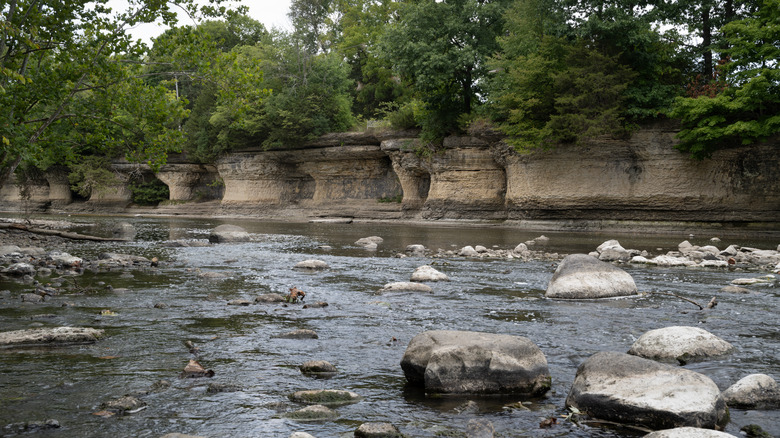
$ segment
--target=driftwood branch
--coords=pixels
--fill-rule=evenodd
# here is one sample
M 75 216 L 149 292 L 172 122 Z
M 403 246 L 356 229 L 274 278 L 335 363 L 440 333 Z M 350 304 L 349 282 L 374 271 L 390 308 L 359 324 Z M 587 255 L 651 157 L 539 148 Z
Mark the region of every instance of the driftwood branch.
M 647 292 L 653 294 L 670 296 L 678 298 L 682 300 L 693 304 L 700 308 L 698 309 L 702 311 L 705 307 L 696 302 L 692 300 L 687 298 L 673 293 L 665 292 Z M 710 303 L 706 307 L 709 308 L 713 308 L 717 303 L 717 301 L 714 296 Z
M 71 232 L 45 229 L 28 227 L 26 225 L 14 223 L 0 223 L 0 229 L 10 229 L 28 232 L 33 234 L 48 235 L 60 237 L 73 240 L 102 241 L 126 241 L 126 239 L 118 238 L 109 238 L 94 236 L 80 234 Z

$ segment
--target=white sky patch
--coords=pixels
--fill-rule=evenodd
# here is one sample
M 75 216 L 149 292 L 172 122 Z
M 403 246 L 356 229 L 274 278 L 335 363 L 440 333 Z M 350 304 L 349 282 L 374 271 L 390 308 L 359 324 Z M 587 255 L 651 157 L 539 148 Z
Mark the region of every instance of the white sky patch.
M 233 5 L 243 5 L 248 7 L 248 15 L 264 24 L 267 30 L 274 28 L 286 31 L 290 31 L 292 26 L 287 16 L 290 6 L 291 0 L 254 0 L 250 1 L 235 1 L 230 3 Z M 135 39 L 141 39 L 149 45 L 151 45 L 151 38 L 155 37 L 167 30 L 167 26 L 165 26 L 160 23 L 150 23 L 137 26 L 130 31 Z M 112 8 L 114 12 L 123 11 L 127 8 L 127 4 L 126 0 L 108 0 L 108 6 Z M 179 13 L 179 25 L 190 25 L 195 24 L 185 13 Z M 207 4 L 207 0 L 199 0 L 199 3 Z

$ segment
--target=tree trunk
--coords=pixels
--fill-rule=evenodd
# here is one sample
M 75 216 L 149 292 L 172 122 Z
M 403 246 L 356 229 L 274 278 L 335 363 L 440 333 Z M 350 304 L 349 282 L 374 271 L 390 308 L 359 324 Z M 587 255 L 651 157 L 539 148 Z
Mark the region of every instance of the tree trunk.
M 713 76 L 713 57 L 711 48 L 712 40 L 712 34 L 710 12 L 710 5 L 703 5 L 702 16 L 702 38 L 703 60 L 702 72 L 703 76 L 703 80 L 707 83 L 711 81 Z

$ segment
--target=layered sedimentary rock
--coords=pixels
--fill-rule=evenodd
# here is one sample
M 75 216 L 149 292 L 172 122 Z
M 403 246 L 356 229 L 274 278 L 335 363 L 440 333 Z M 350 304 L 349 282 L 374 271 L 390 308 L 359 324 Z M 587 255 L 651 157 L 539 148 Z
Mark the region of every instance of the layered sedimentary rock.
M 155 174 L 143 166 L 118 163 L 114 166 L 122 182 L 115 186 L 96 190 L 89 199 L 90 206 L 128 206 L 131 194 L 128 185 L 141 174 L 146 181 L 156 177 L 169 186 L 171 200 L 182 201 L 165 207 L 167 213 L 193 208 L 179 203 L 215 199 L 211 206 L 226 214 L 233 212 L 267 217 L 310 216 L 340 216 L 385 219 L 395 218 L 501 220 L 604 220 L 738 222 L 776 223 L 780 213 L 780 157 L 776 153 L 778 138 L 761 145 L 718 151 L 710 159 L 695 160 L 675 150 L 675 130 L 663 125 L 640 129 L 627 140 L 603 138 L 579 145 L 561 145 L 553 149 L 518 153 L 495 135 L 447 138 L 437 148 L 429 149 L 410 132 L 329 134 L 297 149 L 265 151 L 259 148 L 232 152 L 210 167 L 186 162 L 186 157 L 177 156 Z M 25 200 L 58 207 L 71 201 L 65 170 L 60 169 L 28 183 Z M 18 186 L 10 181 L 0 189 L 0 205 L 18 208 L 23 198 Z

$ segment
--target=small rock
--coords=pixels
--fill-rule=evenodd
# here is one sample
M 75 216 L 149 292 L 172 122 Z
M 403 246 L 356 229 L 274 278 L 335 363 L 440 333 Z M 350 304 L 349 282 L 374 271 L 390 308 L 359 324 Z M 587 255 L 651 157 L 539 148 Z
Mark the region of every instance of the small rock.
M 458 253 L 459 256 L 468 257 L 478 257 L 479 253 L 471 246 L 466 246 L 462 248 L 461 249 Z
M 725 390 L 722 394 L 728 406 L 731 407 L 745 409 L 768 409 L 780 407 L 780 386 L 772 377 L 765 374 L 752 374 L 743 378 Z
M 747 294 L 751 294 L 752 292 L 751 290 L 744 288 L 732 285 L 728 286 L 726 286 L 720 289 L 720 292 L 726 293 Z
M 286 301 L 285 297 L 280 294 L 270 293 L 272 294 L 264 294 L 259 296 L 255 298 L 255 303 L 281 303 Z
M 214 243 L 224 243 L 247 242 L 251 240 L 251 236 L 244 228 L 235 225 L 223 224 L 214 229 L 209 236 L 209 242 Z
M 419 244 L 411 244 L 413 245 L 408 245 L 405 250 L 406 253 L 413 256 L 424 256 L 425 254 L 426 249 L 423 245 Z
M 36 274 L 36 268 L 32 265 L 28 263 L 15 263 L 10 265 L 2 271 L 5 274 L 18 277 L 29 275 L 31 276 Z
M 207 370 L 200 364 L 195 360 L 191 359 L 180 375 L 179 378 L 188 378 L 213 377 L 215 374 L 213 370 Z
M 410 281 L 414 282 L 435 281 L 449 281 L 449 277 L 445 274 L 440 272 L 428 265 L 424 265 L 415 269 L 415 270 L 411 276 Z
M 244 299 L 235 299 L 227 302 L 227 305 L 234 306 L 249 306 L 252 302 L 248 300 Z
M 466 430 L 466 438 L 493 438 L 495 435 L 495 430 L 493 424 L 489 420 L 483 419 L 472 419 L 467 423 Z
M 131 396 L 124 396 L 117 399 L 101 404 L 101 409 L 115 413 L 120 415 L 138 412 L 146 407 L 146 403 L 141 400 Z
M 774 283 L 775 279 L 774 275 L 769 274 L 761 277 L 751 278 L 738 278 L 731 281 L 731 284 L 736 285 L 766 285 Z
M 22 301 L 22 302 L 33 303 L 40 303 L 44 301 L 44 297 L 38 294 L 32 293 L 27 293 L 19 295 Z
M 294 267 L 294 269 L 313 270 L 320 270 L 329 269 L 329 265 L 325 262 L 321 260 L 315 260 L 305 260 L 297 263 Z
M 304 363 L 300 366 L 300 369 L 303 374 L 334 374 L 339 371 L 330 363 L 326 361 L 322 360 L 315 360 L 313 361 L 308 361 Z
M 165 309 L 169 307 L 170 306 L 166 303 L 160 302 L 156 303 L 155 303 L 153 307 L 159 309 Z
M 202 279 L 211 280 L 218 280 L 225 279 L 229 277 L 227 274 L 220 272 L 216 272 L 211 271 L 207 272 L 202 272 L 198 274 L 198 278 Z
M 680 427 L 680 428 L 660 430 L 647 434 L 642 438 L 735 438 L 735 436 L 727 433 L 713 430 L 694 427 Z
M 417 282 L 395 282 L 386 284 L 383 288 L 378 290 L 378 293 L 393 292 L 414 292 L 429 293 L 433 293 L 433 289 L 429 286 L 425 284 Z
M 217 393 L 230 392 L 234 392 L 241 391 L 242 388 L 239 385 L 226 383 L 218 383 L 214 382 L 209 384 L 206 390 L 206 393 L 213 394 Z
M 288 437 L 291 438 L 316 438 L 316 437 L 308 433 L 304 432 L 294 432 Z
M 276 338 L 285 339 L 318 339 L 318 335 L 315 331 L 307 329 L 299 329 L 289 332 L 285 333 L 275 336 Z
M 404 438 L 397 427 L 391 423 L 381 422 L 373 422 L 371 423 L 363 423 L 355 430 L 354 435 L 355 437 L 364 438 Z
M 514 248 L 514 252 L 520 254 L 526 251 L 528 251 L 528 246 L 524 243 L 520 243 Z
M 361 400 L 363 398 L 354 392 L 343 390 L 333 390 L 323 389 L 321 390 L 312 390 L 298 391 L 290 396 L 291 400 L 295 402 L 308 404 L 335 405 L 339 405 L 355 403 Z
M 285 415 L 285 417 L 299 421 L 331 421 L 337 419 L 339 415 L 337 412 L 321 404 L 315 404 L 301 409 Z
M 28 434 L 60 428 L 61 426 L 57 420 L 53 419 L 49 419 L 44 421 L 38 421 L 19 423 L 8 424 L 3 429 L 14 434 Z
M 371 236 L 369 237 L 365 237 L 358 240 L 354 243 L 357 245 L 363 246 L 372 245 L 375 247 L 379 244 L 383 243 L 384 239 L 378 236 Z
M 481 254 L 484 253 L 488 252 L 488 249 L 484 246 L 480 245 L 476 245 L 474 248 L 476 252 Z
M 316 308 L 322 308 L 327 307 L 330 305 L 326 302 L 320 301 L 316 301 L 316 302 L 306 304 L 301 308 L 305 309 Z

